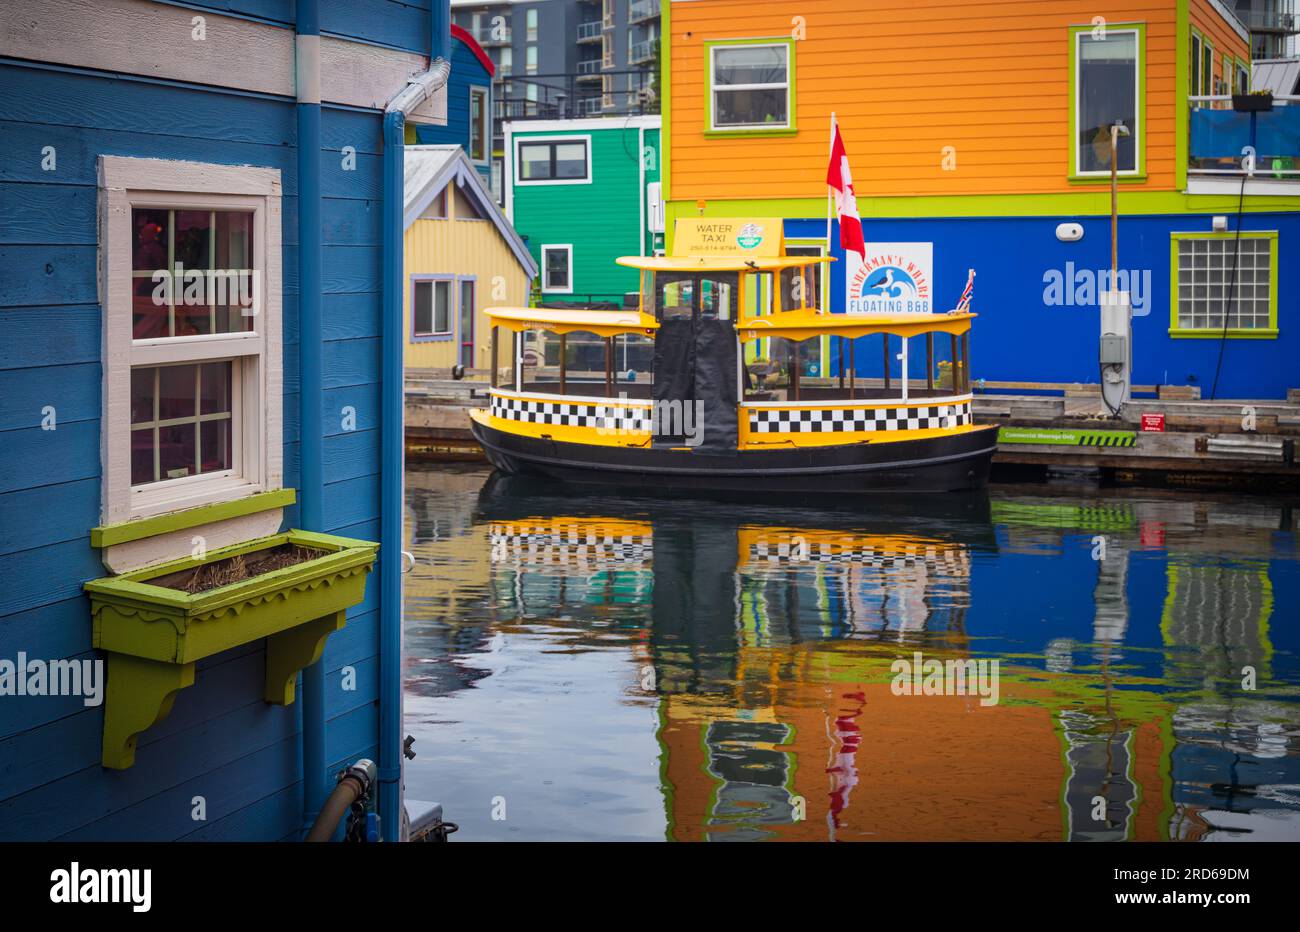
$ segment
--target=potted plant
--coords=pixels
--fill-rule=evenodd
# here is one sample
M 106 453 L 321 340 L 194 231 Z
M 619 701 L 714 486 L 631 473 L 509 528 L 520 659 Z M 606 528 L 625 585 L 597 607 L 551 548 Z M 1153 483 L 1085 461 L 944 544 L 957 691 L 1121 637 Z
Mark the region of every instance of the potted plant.
M 1273 96 L 1271 90 L 1260 90 L 1245 94 L 1233 94 L 1232 99 L 1232 107 L 1234 111 L 1243 112 L 1267 112 L 1271 110 L 1273 103 Z
M 346 609 L 361 602 L 378 547 L 377 543 L 291 529 L 271 536 L 85 583 L 91 601 L 93 646 L 107 652 L 108 682 L 104 705 L 103 765 L 117 770 L 133 766 L 137 735 L 168 715 L 176 692 L 193 683 L 195 661 L 261 638 L 267 638 L 264 700 L 284 706 L 293 702 L 296 673 L 320 658 L 328 635 L 344 626 Z

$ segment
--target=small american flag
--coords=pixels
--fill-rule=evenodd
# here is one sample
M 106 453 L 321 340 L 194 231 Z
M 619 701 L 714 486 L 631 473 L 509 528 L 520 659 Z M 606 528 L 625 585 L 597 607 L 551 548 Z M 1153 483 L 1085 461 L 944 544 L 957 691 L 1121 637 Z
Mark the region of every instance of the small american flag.
M 975 275 L 975 269 L 970 269 L 968 273 L 968 279 L 963 291 L 956 306 L 953 311 L 955 313 L 969 313 L 973 291 L 973 283 Z

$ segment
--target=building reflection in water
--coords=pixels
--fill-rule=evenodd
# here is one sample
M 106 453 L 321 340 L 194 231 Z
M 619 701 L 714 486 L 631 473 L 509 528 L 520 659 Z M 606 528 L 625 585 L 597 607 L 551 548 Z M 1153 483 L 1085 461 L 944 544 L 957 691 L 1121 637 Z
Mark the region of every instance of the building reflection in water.
M 657 703 L 660 784 L 666 837 L 683 840 L 1058 839 L 1090 840 L 1300 837 L 1295 651 L 1279 672 L 1270 638 L 1276 598 L 1269 575 L 1282 567 L 1291 593 L 1297 592 L 1294 522 L 1291 512 L 1261 505 L 1222 524 L 1219 506 L 1150 497 L 1081 506 L 1031 493 L 843 509 L 582 494 L 514 478 L 492 477 L 477 496 L 457 498 L 465 514 L 418 515 L 420 495 L 411 496 L 414 543 L 436 546 L 441 527 L 452 528 L 458 579 L 434 572 L 408 582 L 408 638 L 423 656 L 455 654 L 531 622 L 555 626 L 567 650 L 600 649 L 618 632 L 637 663 L 624 692 Z M 1000 702 L 986 706 L 970 695 L 897 696 L 890 665 L 917 652 L 940 660 L 999 659 Z M 408 691 L 448 696 L 470 684 L 411 668 Z M 463 606 L 449 590 L 480 593 L 481 605 Z M 1256 671 L 1256 690 L 1241 689 L 1241 669 Z

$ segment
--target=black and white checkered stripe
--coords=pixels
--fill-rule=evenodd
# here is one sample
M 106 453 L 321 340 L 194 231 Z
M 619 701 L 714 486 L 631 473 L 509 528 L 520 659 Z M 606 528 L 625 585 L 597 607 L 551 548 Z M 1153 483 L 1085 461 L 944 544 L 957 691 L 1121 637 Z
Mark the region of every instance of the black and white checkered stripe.
M 613 401 L 607 403 L 563 402 L 539 401 L 493 395 L 491 399 L 490 413 L 494 416 L 519 422 L 648 432 L 651 428 L 651 412 L 649 408 L 625 406 Z
M 518 563 L 532 566 L 586 564 L 598 565 L 615 564 L 622 565 L 647 563 L 653 558 L 653 539 L 652 535 L 600 533 L 575 526 L 559 529 L 552 527 L 527 528 L 510 525 L 493 525 L 490 532 L 490 550 L 492 563 Z
M 802 410 L 786 408 L 749 408 L 749 430 L 754 433 L 849 432 L 863 432 L 928 429 L 948 429 L 972 424 L 971 403 L 966 401 L 957 403 L 910 407 L 866 408 L 819 408 Z
M 943 570 L 951 574 L 961 574 L 969 571 L 970 559 L 966 549 L 928 544 L 906 545 L 885 549 L 868 546 L 856 546 L 847 541 L 838 545 L 825 541 L 802 542 L 788 537 L 773 541 L 761 538 L 749 547 L 749 562 L 755 564 L 791 564 L 808 563 L 844 565 L 849 564 L 884 569 L 922 565 Z

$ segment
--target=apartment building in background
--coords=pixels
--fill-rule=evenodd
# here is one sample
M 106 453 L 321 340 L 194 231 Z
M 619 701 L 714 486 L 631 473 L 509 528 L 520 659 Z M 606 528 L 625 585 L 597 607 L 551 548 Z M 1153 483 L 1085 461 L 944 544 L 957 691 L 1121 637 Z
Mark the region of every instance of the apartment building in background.
M 657 70 L 657 44 L 660 34 L 661 0 L 534 0 L 521 2 L 469 0 L 452 0 L 453 22 L 473 36 L 486 52 L 494 65 L 492 191 L 499 201 L 502 197 L 501 168 L 504 157 L 504 122 L 533 119 L 554 120 L 657 112 L 653 75 Z

